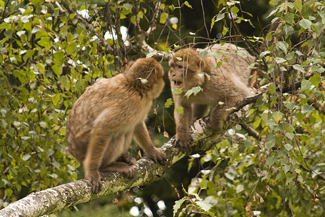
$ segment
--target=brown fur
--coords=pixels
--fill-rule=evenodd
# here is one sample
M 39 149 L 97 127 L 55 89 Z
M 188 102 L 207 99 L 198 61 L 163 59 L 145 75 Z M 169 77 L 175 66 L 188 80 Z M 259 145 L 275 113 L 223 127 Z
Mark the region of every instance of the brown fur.
M 115 171 L 123 173 L 128 177 L 132 177 L 134 172 L 135 159 L 127 155 L 127 151 L 133 138 L 148 155 L 155 161 L 164 161 L 165 157 L 165 153 L 160 149 L 153 146 L 144 122 L 151 107 L 153 99 L 157 98 L 160 94 L 164 86 L 163 73 L 163 68 L 157 61 L 152 58 L 146 59 L 139 59 L 127 67 L 126 72 L 115 76 L 109 79 L 100 79 L 93 85 L 87 88 L 83 95 L 76 101 L 68 117 L 66 138 L 69 146 L 68 151 L 79 161 L 84 163 L 85 177 L 92 183 L 92 192 L 97 193 L 101 190 L 101 177 L 98 171 Z M 146 79 L 148 83 L 143 83 L 139 78 Z
M 181 106 L 185 109 L 183 115 L 175 111 L 174 113 L 176 125 L 176 137 L 177 145 L 185 151 L 190 152 L 189 146 L 191 138 L 189 127 L 191 121 L 204 116 L 209 107 L 213 107 L 210 113 L 210 126 L 217 132 L 222 130 L 223 124 L 230 112 L 229 108 L 233 107 L 239 101 L 251 95 L 249 88 L 247 87 L 250 70 L 245 68 L 250 64 L 253 59 L 245 59 L 233 53 L 225 54 L 222 58 L 228 58 L 227 63 L 224 59 L 220 68 L 216 69 L 217 60 L 209 56 L 202 60 L 196 52 L 192 49 L 182 49 L 175 53 L 169 64 L 171 68 L 169 72 L 169 78 L 171 82 L 171 88 L 180 88 L 183 92 L 180 94 L 174 94 L 173 97 L 175 105 L 175 109 Z M 204 90 L 194 95 L 192 94 L 188 99 L 184 94 L 192 88 L 199 86 Z M 211 51 L 220 49 L 220 45 L 214 45 Z M 223 102 L 223 104 L 218 103 Z

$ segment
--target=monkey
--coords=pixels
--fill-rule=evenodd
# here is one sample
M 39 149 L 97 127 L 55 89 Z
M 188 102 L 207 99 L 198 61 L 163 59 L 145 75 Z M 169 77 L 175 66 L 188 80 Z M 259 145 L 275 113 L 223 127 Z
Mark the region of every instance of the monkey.
M 135 159 L 128 155 L 127 151 L 133 138 L 154 162 L 164 163 L 166 156 L 162 149 L 154 147 L 145 124 L 145 120 L 150 109 L 151 109 L 152 101 L 158 97 L 162 91 L 164 86 L 164 72 L 162 66 L 155 59 L 151 58 L 146 59 L 141 58 L 131 62 L 124 72 L 108 79 L 103 78 L 96 81 L 93 85 L 88 87 L 75 103 L 69 113 L 66 128 L 66 138 L 68 145 L 68 152 L 84 165 L 85 174 L 85 178 L 90 181 L 93 193 L 98 193 L 102 187 L 100 172 L 114 171 L 119 172 L 130 178 L 134 176 L 134 169 Z
M 213 131 L 218 133 L 222 130 L 224 122 L 236 103 L 247 97 L 252 95 L 248 83 L 250 71 L 247 67 L 256 60 L 247 51 L 232 44 L 227 43 L 224 45 L 216 44 L 210 49 L 213 51 L 219 51 L 220 56 L 214 58 L 208 55 L 202 60 L 195 50 L 188 48 L 177 51 L 169 61 L 170 70 L 168 74 L 172 90 L 181 89 L 181 93 L 173 93 L 173 100 L 175 105 L 174 115 L 176 127 L 176 145 L 189 154 L 191 150 L 190 145 L 191 136 L 189 126 L 193 121 L 204 116 L 208 112 L 208 108 L 211 107 L 209 124 Z M 190 95 L 186 95 L 187 91 L 200 86 L 199 91 Z M 181 106 L 183 107 L 183 114 L 178 113 L 176 109 Z M 220 66 L 218 64 L 219 60 L 223 60 Z M 234 52 L 241 52 L 240 56 Z M 246 59 L 242 57 L 246 55 Z M 206 50 L 199 50 L 202 52 Z

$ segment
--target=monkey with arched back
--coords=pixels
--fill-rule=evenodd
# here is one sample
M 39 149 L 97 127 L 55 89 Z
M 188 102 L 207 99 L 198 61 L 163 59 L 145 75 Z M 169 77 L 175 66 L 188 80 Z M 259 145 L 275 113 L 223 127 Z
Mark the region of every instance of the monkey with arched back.
M 66 128 L 67 132 L 66 137 L 68 145 L 68 152 L 76 158 L 79 162 L 83 162 L 86 177 L 92 185 L 92 191 L 97 194 L 101 189 L 101 177 L 99 172 L 114 171 L 122 173 L 128 177 L 134 176 L 134 169 L 135 159 L 128 155 L 127 152 L 133 138 L 139 145 L 149 156 L 154 161 L 164 162 L 166 157 L 164 152 L 159 148 L 153 147 L 148 131 L 144 122 L 151 107 L 153 99 L 157 98 L 160 94 L 164 86 L 163 74 L 164 75 L 162 66 L 152 58 L 147 59 L 140 59 L 128 65 L 125 72 L 108 79 L 101 79 L 87 89 L 76 102 L 70 111 Z
M 220 54 L 215 57 L 207 56 L 202 60 L 195 50 L 189 48 L 180 50 L 175 53 L 169 62 L 170 69 L 169 73 L 169 77 L 172 89 L 181 89 L 183 93 L 173 94 L 173 98 L 175 105 L 175 109 L 174 114 L 176 126 L 176 144 L 182 149 L 189 153 L 191 136 L 189 127 L 192 121 L 204 116 L 210 106 L 211 107 L 209 124 L 214 131 L 218 132 L 223 128 L 223 123 L 226 119 L 232 108 L 238 102 L 251 95 L 251 92 L 248 86 L 250 71 L 247 67 L 256 60 L 247 51 L 234 45 L 227 43 L 223 45 L 217 44 L 211 47 L 211 51 Z M 184 95 L 193 88 L 196 88 L 197 93 L 189 95 Z M 176 109 L 181 106 L 183 107 L 183 114 L 180 114 Z

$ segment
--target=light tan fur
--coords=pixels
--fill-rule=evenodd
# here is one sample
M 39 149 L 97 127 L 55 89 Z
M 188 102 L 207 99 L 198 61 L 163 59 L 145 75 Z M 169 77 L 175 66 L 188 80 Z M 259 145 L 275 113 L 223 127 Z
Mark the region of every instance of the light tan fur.
M 192 49 L 184 49 L 177 51 L 169 62 L 170 69 L 169 73 L 169 77 L 171 84 L 171 88 L 177 88 L 182 89 L 182 94 L 173 94 L 175 106 L 174 114 L 176 126 L 176 137 L 177 145 L 185 151 L 190 152 L 190 143 L 191 137 L 189 127 L 192 121 L 204 116 L 210 106 L 211 107 L 210 118 L 210 126 L 217 132 L 222 130 L 223 124 L 230 112 L 229 108 L 232 108 L 238 102 L 251 95 L 250 89 L 247 87 L 249 78 L 250 70 L 246 67 L 251 64 L 254 59 L 244 49 L 240 48 L 240 51 L 250 58 L 245 59 L 236 54 L 231 52 L 223 54 L 215 59 L 209 56 L 204 59 L 200 58 L 196 51 Z M 203 90 L 195 95 L 185 96 L 186 92 L 199 85 Z M 227 44 L 227 49 L 221 48 L 221 45 L 216 44 L 210 49 L 213 51 L 220 50 L 235 49 L 232 45 Z M 180 114 L 175 110 L 181 105 L 184 109 L 184 113 Z M 217 62 L 223 59 L 223 61 L 220 68 L 216 68 Z M 224 59 L 227 58 L 227 63 Z
M 146 59 L 139 59 L 135 62 L 133 62 L 126 68 L 126 72 L 115 76 L 109 79 L 100 79 L 93 85 L 87 88 L 83 95 L 77 100 L 69 114 L 67 125 L 67 131 L 66 135 L 69 153 L 75 157 L 78 161 L 83 162 L 85 171 L 85 177 L 92 183 L 92 192 L 97 193 L 101 190 L 101 177 L 98 171 L 115 171 L 123 173 L 128 177 L 132 177 L 134 172 L 135 159 L 128 155 L 127 151 L 130 146 L 132 139 L 135 139 L 142 149 L 155 161 L 163 162 L 165 159 L 165 153 L 160 149 L 153 146 L 144 122 L 151 107 L 153 99 L 157 98 L 160 94 L 164 86 L 163 74 L 163 68 L 157 61 L 152 58 Z M 140 79 L 146 79 L 146 81 Z

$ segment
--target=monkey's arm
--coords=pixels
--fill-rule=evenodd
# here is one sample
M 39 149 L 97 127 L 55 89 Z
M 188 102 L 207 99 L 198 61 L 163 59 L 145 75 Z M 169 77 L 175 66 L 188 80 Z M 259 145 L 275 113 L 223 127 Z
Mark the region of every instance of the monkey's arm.
M 91 134 L 91 140 L 90 140 L 86 156 L 84 163 L 85 177 L 89 180 L 92 185 L 93 192 L 99 192 L 101 188 L 101 177 L 99 173 L 99 169 L 105 148 L 107 144 L 111 139 L 111 138 L 109 134 L 105 135 L 104 137 L 103 132 L 101 132 L 99 128 L 93 128 Z
M 161 163 L 163 163 L 165 161 L 166 157 L 165 153 L 159 148 L 154 147 L 151 140 L 147 129 L 144 121 L 142 121 L 135 127 L 134 134 L 134 139 L 139 145 L 149 156 L 152 159 L 156 162 L 158 161 Z
M 190 130 L 189 128 L 192 115 L 192 109 L 190 104 L 182 103 L 182 99 L 181 96 L 175 96 L 174 98 L 175 106 L 174 115 L 176 126 L 176 143 L 182 150 L 188 152 L 186 153 L 190 153 L 191 151 L 190 145 L 190 141 L 192 138 L 190 134 Z M 183 114 L 179 114 L 176 110 L 179 106 L 183 106 Z

